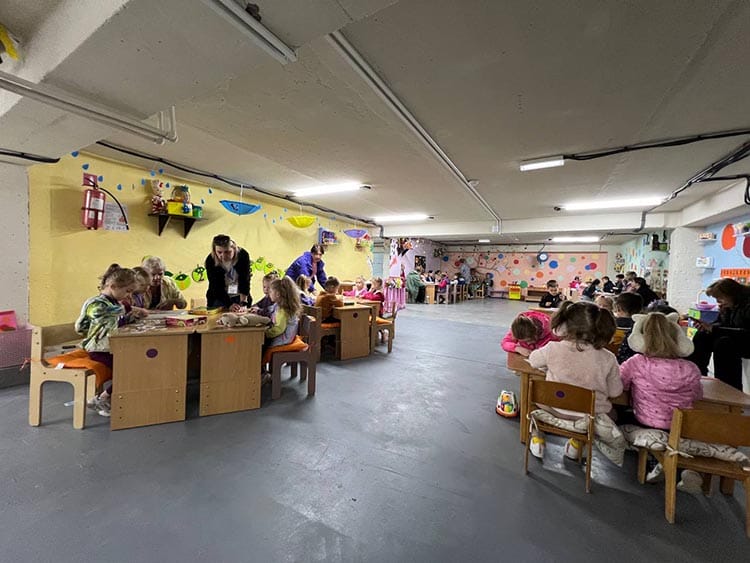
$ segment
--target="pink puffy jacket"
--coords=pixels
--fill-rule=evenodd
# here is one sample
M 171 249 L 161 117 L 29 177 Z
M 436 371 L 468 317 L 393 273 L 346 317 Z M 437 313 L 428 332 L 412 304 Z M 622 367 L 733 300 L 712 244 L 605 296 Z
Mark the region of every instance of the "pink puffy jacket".
M 540 322 L 542 327 L 542 334 L 538 341 L 534 343 L 519 342 L 513 335 L 511 331 L 506 334 L 501 343 L 502 349 L 508 352 L 515 352 L 517 346 L 530 350 L 534 350 L 545 346 L 548 342 L 560 340 L 551 332 L 550 325 L 550 318 L 548 314 L 536 311 L 521 312 L 519 316 L 525 316 Z

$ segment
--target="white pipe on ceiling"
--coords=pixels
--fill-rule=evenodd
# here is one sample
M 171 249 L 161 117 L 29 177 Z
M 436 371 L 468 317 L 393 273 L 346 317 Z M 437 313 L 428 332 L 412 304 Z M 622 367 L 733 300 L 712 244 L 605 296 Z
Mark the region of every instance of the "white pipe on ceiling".
M 431 136 L 385 82 L 346 38 L 341 32 L 336 31 L 326 36 L 329 42 L 349 65 L 360 75 L 371 88 L 402 121 L 423 143 L 430 151 L 452 174 L 466 191 L 470 193 L 486 212 L 492 216 L 496 223 L 493 232 L 500 232 L 501 219 L 499 215 L 469 182 L 465 175 Z
M 165 130 L 148 125 L 133 118 L 121 115 L 107 108 L 97 106 L 89 101 L 80 99 L 62 90 L 41 84 L 35 84 L 13 75 L 0 71 L 0 88 L 80 116 L 105 125 L 149 140 L 158 144 L 162 144 L 166 141 L 177 142 L 175 110 L 173 105 L 170 110 L 159 112 L 159 123 L 163 125 L 165 118 L 169 123 L 169 129 Z
M 233 0 L 203 0 L 205 4 L 230 23 L 268 54 L 285 66 L 288 62 L 297 62 L 297 56 L 294 50 L 288 46 L 272 32 L 249 14 Z

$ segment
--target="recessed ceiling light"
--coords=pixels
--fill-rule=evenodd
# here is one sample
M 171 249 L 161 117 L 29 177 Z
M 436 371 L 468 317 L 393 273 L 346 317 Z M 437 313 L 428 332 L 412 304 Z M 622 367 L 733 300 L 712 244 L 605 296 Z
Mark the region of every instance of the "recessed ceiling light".
M 364 186 L 360 183 L 353 182 L 334 185 L 326 185 L 295 190 L 292 194 L 296 197 L 305 197 L 317 195 L 321 195 L 339 193 L 351 191 L 357 191 Z
M 547 168 L 563 166 L 565 164 L 565 160 L 563 156 L 556 156 L 550 157 L 524 161 L 521 162 L 519 167 L 521 171 L 528 171 Z
M 420 221 L 429 219 L 429 215 L 416 213 L 414 214 L 390 215 L 374 217 L 373 220 L 378 223 L 384 222 L 407 221 Z
M 663 203 L 665 198 L 660 196 L 648 196 L 644 197 L 628 199 L 578 202 L 560 205 L 562 209 L 571 211 L 576 210 L 607 209 L 638 207 L 646 207 L 655 206 Z
M 479 238 L 478 243 L 489 243 L 491 242 L 490 239 L 480 239 Z
M 559 237 L 553 237 L 550 242 L 557 243 L 562 243 L 585 242 L 598 242 L 601 238 L 598 236 L 563 236 Z

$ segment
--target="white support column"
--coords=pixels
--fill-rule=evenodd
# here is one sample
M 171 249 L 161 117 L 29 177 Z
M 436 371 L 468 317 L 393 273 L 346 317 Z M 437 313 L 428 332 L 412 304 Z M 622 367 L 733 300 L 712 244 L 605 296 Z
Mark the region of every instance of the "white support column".
M 672 232 L 670 240 L 670 255 L 667 299 L 670 305 L 681 312 L 686 312 L 695 302 L 697 294 L 702 288 L 702 271 L 695 266 L 696 258 L 702 255 L 703 248 L 697 241 L 700 230 L 696 228 L 680 227 Z
M 25 167 L 0 162 L 0 199 L 3 203 L 3 218 L 0 222 L 0 254 L 3 258 L 3 263 L 0 269 L 0 310 L 15 310 L 19 322 L 28 321 L 29 300 L 29 197 L 27 172 Z

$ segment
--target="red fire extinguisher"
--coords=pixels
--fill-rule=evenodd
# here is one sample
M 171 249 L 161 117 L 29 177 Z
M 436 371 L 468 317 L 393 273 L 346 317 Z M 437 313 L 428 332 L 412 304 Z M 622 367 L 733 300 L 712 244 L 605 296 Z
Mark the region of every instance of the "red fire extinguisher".
M 105 193 L 101 190 L 95 188 L 85 190 L 84 195 L 81 219 L 83 225 L 88 229 L 96 229 L 103 227 L 105 202 L 106 198 Z

